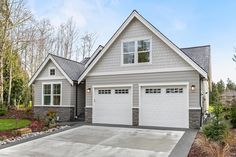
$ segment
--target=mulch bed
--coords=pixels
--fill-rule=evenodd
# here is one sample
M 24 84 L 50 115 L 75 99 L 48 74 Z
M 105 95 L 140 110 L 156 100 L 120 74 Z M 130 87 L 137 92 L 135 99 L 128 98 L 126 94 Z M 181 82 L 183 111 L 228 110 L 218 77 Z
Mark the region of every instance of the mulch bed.
M 198 133 L 195 138 L 195 140 L 190 150 L 188 157 L 215 157 L 213 156 L 203 152 L 203 150 L 201 150 L 201 146 L 200 148 L 196 143 L 196 139 L 204 138 L 202 133 L 198 132 Z M 226 157 L 236 157 L 236 129 L 232 129 L 233 137 L 234 137 L 234 141 L 230 148 L 230 152 L 228 156 Z
M 10 118 L 16 119 L 14 118 L 21 119 L 26 119 L 33 120 L 34 118 L 33 110 L 32 109 L 22 110 L 11 109 L 5 114 L 7 115 L 1 116 L 0 115 L 0 119 L 12 119 Z

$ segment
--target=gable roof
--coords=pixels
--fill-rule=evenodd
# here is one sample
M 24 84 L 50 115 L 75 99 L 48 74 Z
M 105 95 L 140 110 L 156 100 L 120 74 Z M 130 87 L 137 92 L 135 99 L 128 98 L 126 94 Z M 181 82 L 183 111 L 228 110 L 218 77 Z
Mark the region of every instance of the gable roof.
M 123 31 L 129 24 L 134 18 L 136 18 L 142 23 L 158 37 L 167 45 L 181 57 L 195 69 L 205 78 L 209 78 L 208 77 L 207 71 L 206 71 L 200 66 L 191 58 L 179 48 L 171 41 L 165 36 L 156 28 L 142 16 L 135 10 L 128 16 L 128 17 L 115 33 L 106 44 L 101 51 L 97 55 L 89 65 L 78 80 L 78 83 L 82 81 L 87 74 L 97 62 L 103 55 L 108 49 L 116 39 Z
M 33 76 L 31 78 L 29 82 L 29 85 L 31 85 L 43 69 L 47 63 L 51 60 L 59 70 L 73 86 L 73 82 L 76 81 L 76 83 L 78 79 L 83 72 L 85 68 L 84 64 L 71 60 L 58 56 L 52 54 L 48 54 L 48 55 L 44 61 L 40 66 Z
M 210 72 L 210 45 L 207 45 L 203 46 L 199 46 L 193 47 L 181 48 L 182 51 L 196 63 L 205 71 L 208 73 Z

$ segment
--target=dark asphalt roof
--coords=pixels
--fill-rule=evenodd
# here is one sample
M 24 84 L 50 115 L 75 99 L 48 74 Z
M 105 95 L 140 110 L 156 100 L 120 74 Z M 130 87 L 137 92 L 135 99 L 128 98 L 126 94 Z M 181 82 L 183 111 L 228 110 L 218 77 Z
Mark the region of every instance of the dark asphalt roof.
M 84 65 L 89 61 L 90 57 L 86 57 L 79 63 L 82 63 Z
M 58 56 L 51 54 L 50 54 L 58 64 L 68 76 L 69 76 L 71 80 L 76 81 L 77 81 L 85 69 L 85 65 L 88 61 L 91 58 L 89 57 L 86 58 L 80 62 L 78 62 L 71 60 Z M 189 57 L 205 71 L 208 73 L 209 72 L 210 56 L 210 46 L 208 45 L 204 46 L 193 47 L 183 48 L 179 48 Z
M 83 72 L 85 68 L 83 63 L 82 65 L 82 63 L 71 60 L 58 56 L 51 54 L 50 54 L 57 63 L 68 76 L 71 80 L 76 81 L 77 81 L 80 76 Z
M 197 64 L 205 71 L 208 73 L 210 69 L 209 70 L 210 62 L 210 45 L 207 45 L 203 46 L 192 47 L 184 48 L 180 48 L 183 52 Z

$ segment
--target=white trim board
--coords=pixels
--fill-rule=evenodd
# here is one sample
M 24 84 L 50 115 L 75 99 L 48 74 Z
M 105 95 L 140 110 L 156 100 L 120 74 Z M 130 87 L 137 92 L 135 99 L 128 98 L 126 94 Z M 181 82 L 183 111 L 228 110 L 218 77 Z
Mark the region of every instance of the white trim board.
M 107 43 L 101 51 L 95 58 L 87 68 L 78 80 L 78 83 L 80 83 L 88 73 L 94 66 L 103 55 L 117 38 L 123 31 L 134 18 L 136 18 L 141 22 L 149 29 L 166 44 L 173 50 L 188 63 L 195 69 L 204 77 L 207 78 L 208 76 L 206 72 L 198 65 L 191 59 L 186 55 L 175 45 L 158 30 L 145 19 L 136 11 L 134 10 L 130 15 L 124 22 L 112 37 Z
M 45 66 L 49 61 L 50 59 L 54 64 L 65 77 L 69 82 L 72 86 L 73 84 L 73 82 L 69 77 L 64 71 L 57 63 L 51 55 L 49 54 L 42 64 L 41 64 L 39 68 L 36 72 L 32 77 L 30 80 L 28 85 L 30 86 L 34 81 L 43 69 Z
M 41 77 L 34 79 L 37 80 L 49 81 L 52 80 L 61 80 L 66 79 L 66 78 L 62 76 L 52 77 L 54 76 L 50 77 Z
M 116 71 L 106 72 L 88 73 L 87 76 L 98 76 L 113 75 L 131 74 L 136 74 L 151 73 L 169 72 L 185 71 L 190 71 L 195 70 L 191 67 L 180 67 L 178 68 L 169 68 L 153 69 L 138 70 L 126 71 Z

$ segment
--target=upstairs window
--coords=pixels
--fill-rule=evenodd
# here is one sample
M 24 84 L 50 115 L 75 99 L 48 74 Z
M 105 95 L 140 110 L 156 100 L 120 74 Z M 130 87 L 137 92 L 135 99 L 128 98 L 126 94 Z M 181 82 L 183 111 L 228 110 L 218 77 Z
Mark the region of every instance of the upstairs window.
M 135 58 L 135 42 L 133 41 L 131 42 L 124 42 L 123 45 L 123 63 L 126 64 L 133 64 L 135 59 L 134 56 Z
M 149 63 L 151 59 L 150 60 L 151 52 L 151 41 L 150 39 L 146 39 L 144 40 L 140 40 L 124 42 L 122 44 L 123 47 L 122 52 L 123 50 L 122 54 L 123 58 L 122 63 L 126 65 L 129 64 Z
M 55 74 L 55 69 L 53 68 L 49 70 L 49 72 L 50 76 L 54 76 Z
M 150 60 L 150 40 L 139 40 L 138 43 L 138 63 L 142 63 L 149 62 Z

